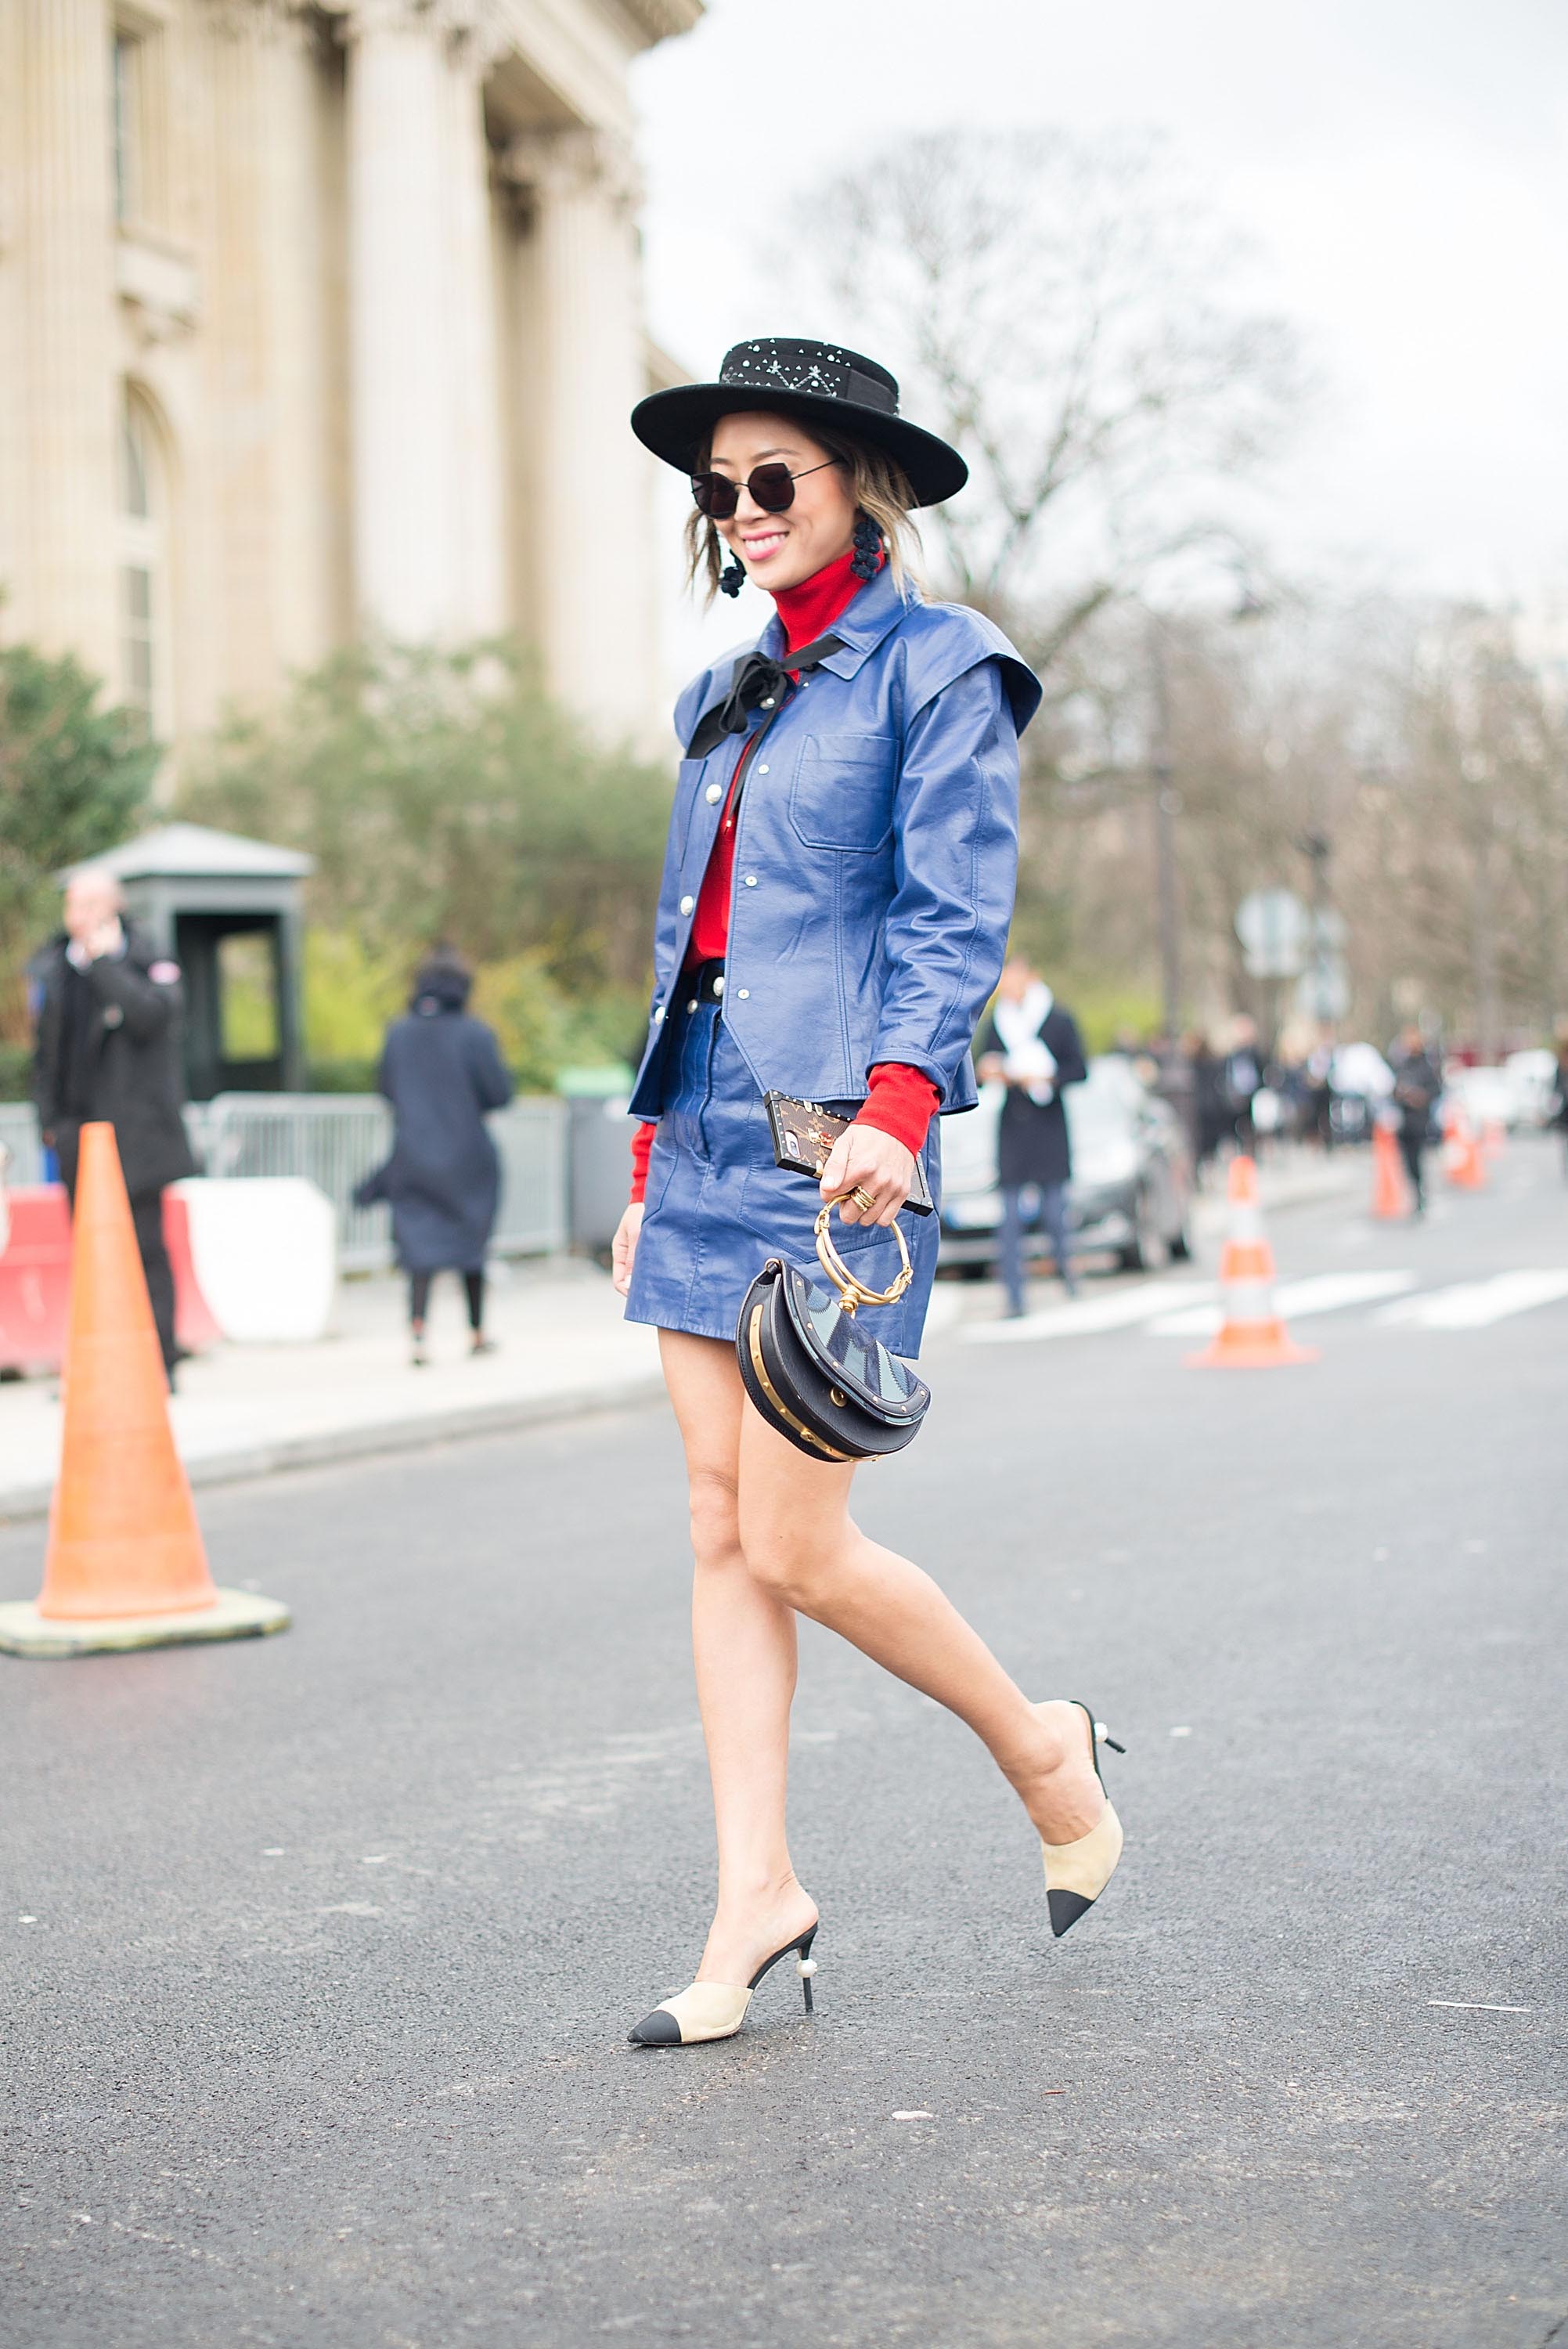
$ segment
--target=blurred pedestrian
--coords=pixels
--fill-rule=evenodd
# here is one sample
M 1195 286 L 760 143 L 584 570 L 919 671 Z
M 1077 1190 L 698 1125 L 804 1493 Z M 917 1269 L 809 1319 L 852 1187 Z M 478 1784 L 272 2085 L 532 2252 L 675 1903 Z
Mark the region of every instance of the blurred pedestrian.
M 1000 1080 L 1006 1087 L 998 1128 L 998 1178 L 1002 1200 L 1001 1268 L 1010 1319 L 1026 1312 L 1026 1229 L 1028 1193 L 1037 1194 L 1039 1220 L 1051 1241 L 1057 1269 L 1069 1296 L 1077 1294 L 1068 1233 L 1068 1190 L 1071 1171 L 1070 1137 L 1061 1092 L 1088 1076 L 1082 1044 L 1073 1015 L 1056 1003 L 1050 988 L 1023 957 L 1012 956 L 1003 968 L 992 1010 L 981 1038 L 978 1073 L 986 1081 Z
M 1232 1024 L 1229 1048 L 1223 1062 L 1222 1080 L 1229 1117 L 1229 1130 L 1240 1153 L 1253 1156 L 1258 1143 L 1253 1112 L 1254 1099 L 1264 1086 L 1264 1066 L 1255 1021 L 1245 1014 L 1237 1016 Z
M 1233 1113 L 1225 1082 L 1225 1065 L 1222 1057 L 1215 1052 L 1210 1037 L 1202 1031 L 1193 1031 L 1187 1043 L 1192 1068 L 1193 1114 L 1196 1140 L 1195 1164 L 1199 1176 L 1218 1154 L 1222 1142 L 1233 1128 Z
M 1550 1116 L 1551 1122 L 1563 1133 L 1564 1145 L 1565 1171 L 1568 1171 L 1568 1024 L 1558 1027 L 1555 1038 L 1556 1064 L 1553 1094 Z
M 1159 1037 L 1155 1049 L 1157 1066 L 1151 1083 L 1153 1092 L 1168 1103 L 1180 1123 L 1187 1146 L 1189 1159 L 1194 1169 L 1198 1160 L 1199 1143 L 1194 1037 L 1188 1035 L 1177 1039 Z
M 1387 1057 L 1394 1081 L 1392 1098 L 1399 1146 L 1412 1190 L 1415 1214 L 1425 1213 L 1424 1154 L 1430 1139 L 1434 1106 L 1442 1090 L 1442 1075 L 1428 1050 L 1420 1026 L 1408 1022 Z
M 498 1207 L 500 1162 L 484 1118 L 511 1100 L 514 1090 L 491 1028 L 466 1012 L 473 975 L 460 957 L 445 947 L 432 953 L 417 973 L 407 1013 L 387 1028 L 377 1079 L 378 1089 L 392 1104 L 395 1124 L 392 1155 L 356 1192 L 357 1204 L 390 1203 L 397 1259 L 407 1277 L 413 1364 L 428 1364 L 427 1316 L 433 1277 L 445 1269 L 460 1275 L 466 1294 L 472 1354 L 492 1350 L 484 1328 L 486 1257 Z
M 1332 1036 L 1326 1032 L 1314 1043 L 1304 1063 L 1305 1102 L 1309 1131 L 1326 1154 L 1336 1144 L 1334 1112 L 1335 1090 L 1333 1082 L 1335 1050 Z
M 163 1191 L 169 1184 L 196 1172 L 181 1113 L 181 968 L 125 915 L 125 896 L 117 877 L 97 867 L 73 874 L 64 893 L 64 928 L 36 953 L 28 968 L 36 1011 L 33 1089 L 43 1140 L 55 1154 L 74 1210 L 80 1130 L 85 1122 L 108 1122 L 113 1126 L 160 1349 L 171 1385 L 178 1354 L 172 1273 L 163 1234 Z

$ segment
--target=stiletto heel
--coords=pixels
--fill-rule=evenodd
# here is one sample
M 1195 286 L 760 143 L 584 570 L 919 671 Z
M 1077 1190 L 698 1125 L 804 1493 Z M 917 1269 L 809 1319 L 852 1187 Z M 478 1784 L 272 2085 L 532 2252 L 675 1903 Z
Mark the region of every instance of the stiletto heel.
M 812 1980 L 817 1971 L 816 1962 L 810 1953 L 815 1932 L 815 1929 L 805 1937 L 797 1952 L 797 1971 L 801 1982 L 806 2013 L 810 2016 L 814 2012 Z
M 767 1973 L 785 1957 L 794 1954 L 802 1987 L 806 2013 L 814 2013 L 812 1981 L 818 1967 L 810 1953 L 819 1929 L 817 1923 L 769 1956 L 745 1986 L 696 1982 L 656 2008 L 627 2033 L 630 2044 L 645 2046 L 690 2044 L 734 2036 L 740 2029 L 755 1991 Z
M 1118 1865 L 1124 1843 L 1120 1823 L 1108 1795 L 1100 1819 L 1088 1834 L 1067 1845 L 1053 1845 L 1041 1838 L 1052 1936 L 1059 1939 L 1085 1914 L 1104 1890 Z M 1088 1729 L 1091 1763 L 1103 1789 L 1098 1750 L 1101 1744 L 1119 1754 L 1126 1750 L 1080 1701 L 1073 1701 L 1083 1715 Z

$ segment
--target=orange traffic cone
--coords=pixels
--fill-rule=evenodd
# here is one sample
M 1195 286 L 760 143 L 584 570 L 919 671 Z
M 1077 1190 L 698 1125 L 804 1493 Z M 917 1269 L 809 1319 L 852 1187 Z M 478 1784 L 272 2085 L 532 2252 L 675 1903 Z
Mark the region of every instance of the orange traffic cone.
M 1403 1219 L 1411 1209 L 1408 1190 L 1396 1139 L 1392 1129 L 1379 1123 L 1373 1126 L 1373 1196 L 1370 1213 L 1374 1219 Z
M 1252 1368 L 1283 1366 L 1317 1360 L 1316 1350 L 1296 1347 L 1275 1311 L 1274 1299 L 1274 1264 L 1271 1247 L 1264 1234 L 1255 1164 L 1249 1156 L 1238 1155 L 1231 1163 L 1228 1183 L 1230 1229 L 1222 1255 L 1220 1276 L 1222 1296 L 1222 1324 L 1208 1349 L 1186 1358 L 1190 1366 Z
M 37 1604 L 0 1606 L 0 1648 L 22 1654 L 51 1655 L 250 1635 L 284 1628 L 288 1609 L 249 1593 L 219 1590 L 211 1579 L 188 1483 L 169 1422 L 167 1384 L 112 1125 L 96 1122 L 82 1128 L 74 1232 L 72 1280 L 63 1387 L 65 1429 L 42 1590 Z
M 1487 1187 L 1487 1173 L 1480 1149 L 1468 1116 L 1457 1102 L 1449 1107 L 1444 1119 L 1444 1169 L 1446 1180 L 1453 1187 L 1478 1190 Z

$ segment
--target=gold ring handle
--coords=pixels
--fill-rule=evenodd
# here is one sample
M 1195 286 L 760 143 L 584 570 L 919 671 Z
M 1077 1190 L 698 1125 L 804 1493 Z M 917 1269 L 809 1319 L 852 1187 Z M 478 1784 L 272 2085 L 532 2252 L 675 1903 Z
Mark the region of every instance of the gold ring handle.
M 844 1311 L 852 1316 L 860 1305 L 881 1306 L 898 1302 L 913 1279 L 913 1266 L 903 1228 L 896 1221 L 891 1226 L 902 1260 L 900 1271 L 885 1292 L 869 1289 L 842 1261 L 833 1244 L 829 1228 L 832 1207 L 854 1194 L 845 1193 L 824 1204 L 814 1220 L 816 1252 L 823 1270 L 839 1291 Z

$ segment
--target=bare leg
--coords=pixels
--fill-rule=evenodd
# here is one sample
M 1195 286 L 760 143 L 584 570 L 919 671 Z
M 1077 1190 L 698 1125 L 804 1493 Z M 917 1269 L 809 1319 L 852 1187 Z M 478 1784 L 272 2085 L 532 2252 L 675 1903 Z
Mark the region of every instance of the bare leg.
M 749 1574 L 778 1599 L 838 1632 L 890 1671 L 948 1707 L 979 1735 L 1022 1800 L 1037 1831 L 1053 1844 L 1072 1841 L 1095 1826 L 1104 1805 L 1081 1715 L 1067 1703 L 1031 1704 L 928 1575 L 863 1535 L 848 1514 L 852 1470 L 810 1462 L 776 1433 L 748 1403 L 740 1420 L 739 1535 Z
M 762 1960 L 814 1920 L 816 1906 L 796 1879 L 786 1839 L 786 1793 L 789 1712 L 797 1676 L 796 1626 L 792 1608 L 748 1573 L 738 1534 L 738 1479 L 742 1411 L 748 1411 L 731 1348 L 716 1340 L 661 1330 L 662 1364 L 686 1452 L 694 1551 L 693 1641 L 698 1696 L 713 1787 L 719 1869 L 717 1907 L 696 1980 L 745 1983 Z

